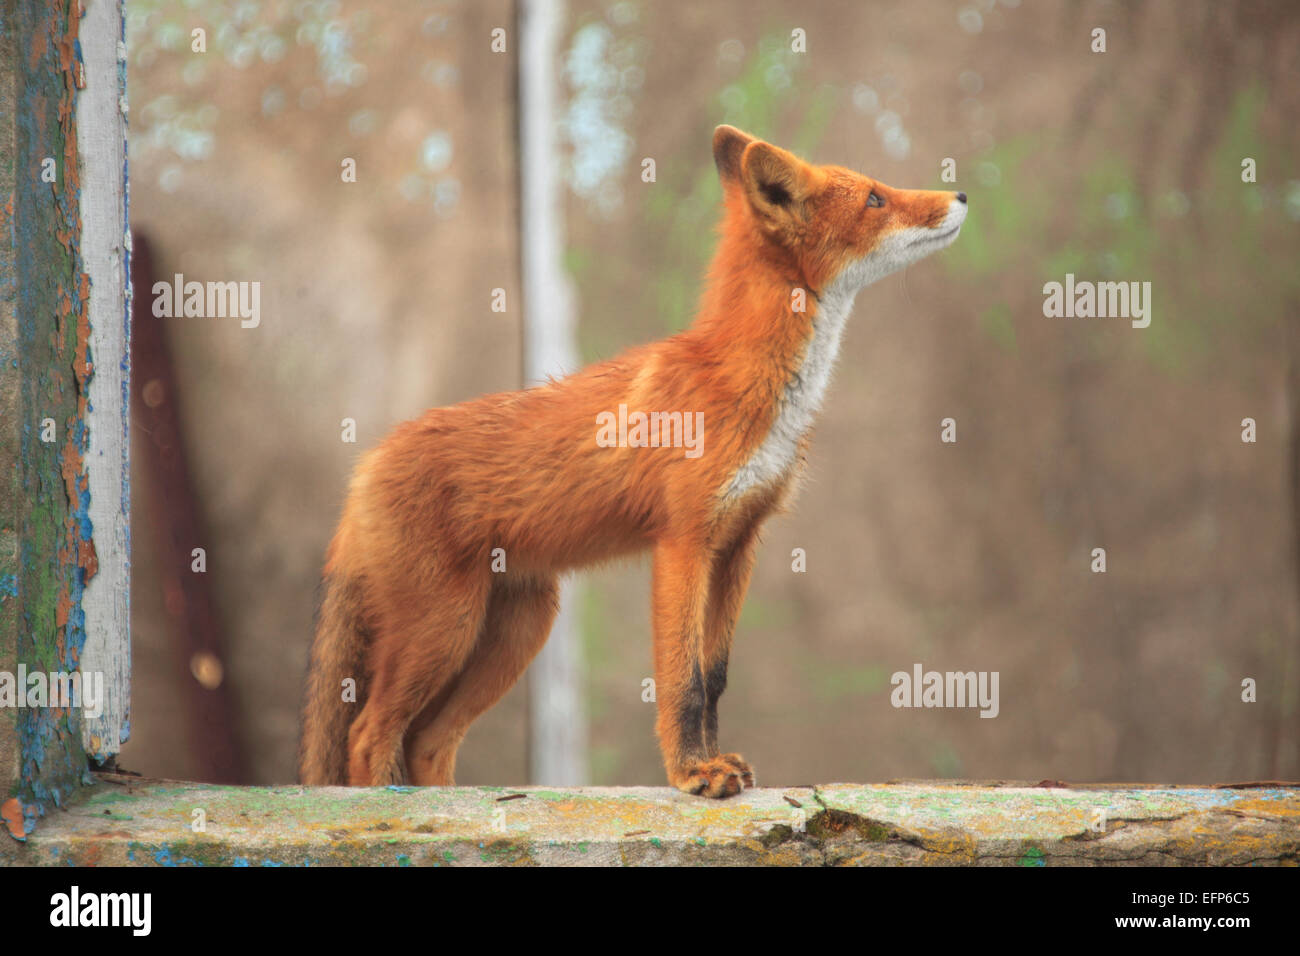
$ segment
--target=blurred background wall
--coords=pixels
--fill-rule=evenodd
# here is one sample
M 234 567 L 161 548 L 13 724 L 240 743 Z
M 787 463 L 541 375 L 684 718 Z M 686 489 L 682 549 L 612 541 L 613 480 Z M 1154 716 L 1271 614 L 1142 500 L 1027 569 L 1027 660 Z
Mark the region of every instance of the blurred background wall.
M 671 2 L 572 0 L 560 58 L 568 247 L 585 361 L 688 325 L 710 254 L 720 195 L 709 147 L 713 126 L 728 121 L 815 160 L 850 166 L 896 186 L 965 189 L 971 216 L 954 247 L 860 294 L 796 508 L 770 523 L 738 632 L 721 718 L 723 744 L 755 761 L 763 785 L 931 777 L 1203 782 L 1300 776 L 1300 618 L 1297 614 L 1297 464 L 1300 460 L 1300 83 L 1300 17 L 1291 3 L 1144 2 Z M 490 52 L 490 31 L 513 26 L 509 1 L 129 0 L 131 215 L 165 277 L 262 283 L 262 322 L 164 318 L 175 353 L 186 442 L 206 531 L 207 573 L 228 647 L 222 680 L 233 697 L 249 783 L 293 781 L 299 705 L 320 565 L 356 458 L 400 419 L 521 382 L 520 311 L 491 312 L 492 289 L 518 290 L 513 56 Z M 660 785 L 664 779 L 640 682 L 651 674 L 647 560 L 585 575 L 580 606 L 593 783 Z M 135 469 L 133 731 L 120 763 L 153 776 L 198 777 L 201 766 L 184 733 L 190 676 L 176 667 L 147 510 L 149 476 Z M 920 661 L 927 669 L 1000 671 L 1001 714 L 891 708 L 889 676 Z M 475 725 L 461 751 L 458 783 L 525 783 L 523 685 Z M 1066 276 L 1152 282 L 1152 323 L 1043 317 L 1043 285 Z M 958 442 L 940 443 L 940 419 L 956 419 Z M 1257 160 L 1258 183 L 1242 183 L 1242 158 Z M 340 441 L 341 419 L 356 419 L 357 443 Z M 1094 547 L 1107 549 L 1107 573 L 1091 573 Z M 1242 702 L 1242 679 L 1258 681 L 1258 702 Z M 944 159 L 956 160 L 956 185 L 939 181 Z M 792 572 L 791 549 L 806 549 L 807 572 Z M 1258 422 L 1258 442 L 1240 440 L 1245 417 Z M 1093 29 L 1106 30 L 1106 53 L 1091 52 Z M 806 53 L 792 52 L 792 30 L 805 30 Z M 192 29 L 202 27 L 207 52 L 192 52 Z M 356 160 L 356 183 L 341 179 L 344 158 Z M 656 160 L 656 182 L 640 178 L 645 157 Z

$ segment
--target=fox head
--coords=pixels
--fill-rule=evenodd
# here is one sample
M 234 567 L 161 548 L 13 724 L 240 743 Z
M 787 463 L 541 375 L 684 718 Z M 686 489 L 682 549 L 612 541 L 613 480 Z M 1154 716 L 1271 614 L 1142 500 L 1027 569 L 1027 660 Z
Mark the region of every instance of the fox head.
M 896 189 L 843 167 L 810 165 L 789 152 L 724 124 L 716 129 L 713 140 L 714 157 L 726 195 L 728 215 L 746 217 L 776 255 L 788 258 L 818 295 L 836 291 L 852 296 L 861 288 L 954 242 L 967 215 L 967 196 L 961 192 Z

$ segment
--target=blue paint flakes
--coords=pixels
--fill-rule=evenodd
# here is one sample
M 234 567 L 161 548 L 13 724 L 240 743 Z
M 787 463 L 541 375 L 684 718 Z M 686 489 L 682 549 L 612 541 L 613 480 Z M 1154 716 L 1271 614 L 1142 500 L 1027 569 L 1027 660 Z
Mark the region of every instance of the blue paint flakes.
M 183 865 L 202 866 L 203 864 L 199 861 L 189 857 L 173 857 L 170 849 L 164 846 L 153 854 L 154 861 L 159 865 L 165 867 L 178 867 Z

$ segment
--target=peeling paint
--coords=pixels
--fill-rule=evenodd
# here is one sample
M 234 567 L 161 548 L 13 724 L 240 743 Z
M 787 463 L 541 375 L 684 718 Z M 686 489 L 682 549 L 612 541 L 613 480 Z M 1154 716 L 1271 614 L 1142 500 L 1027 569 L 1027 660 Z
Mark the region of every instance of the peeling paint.
M 17 660 L 44 671 L 76 670 L 86 637 L 81 595 L 98 568 L 88 510 L 89 492 L 84 465 L 87 447 L 88 384 L 93 374 L 88 310 L 89 281 L 81 262 L 80 183 L 77 152 L 76 91 L 83 82 L 79 38 L 80 15 L 75 0 L 15 4 L 0 15 L 0 31 L 22 39 L 27 55 L 9 64 L 17 67 L 12 193 L 6 200 L 2 225 L 13 248 L 12 268 L 0 271 L 0 282 L 11 289 L 17 336 L 16 372 L 0 367 L 0 389 L 16 386 L 20 428 L 15 469 L 20 499 L 15 529 L 19 544 L 16 555 L 0 554 L 0 579 L 19 610 L 15 616 Z M 51 806 L 65 806 L 88 775 L 77 714 L 67 708 L 23 709 L 16 718 L 20 778 L 15 796 L 21 805 L 24 833 L 31 834 L 37 819 Z M 48 416 L 59 424 L 59 443 L 43 444 L 32 424 Z M 44 157 L 56 157 L 57 179 L 52 185 L 39 180 Z
M 22 841 L 26 839 L 23 808 L 17 797 L 6 800 L 0 807 L 0 820 L 4 823 L 9 834 L 16 839 Z

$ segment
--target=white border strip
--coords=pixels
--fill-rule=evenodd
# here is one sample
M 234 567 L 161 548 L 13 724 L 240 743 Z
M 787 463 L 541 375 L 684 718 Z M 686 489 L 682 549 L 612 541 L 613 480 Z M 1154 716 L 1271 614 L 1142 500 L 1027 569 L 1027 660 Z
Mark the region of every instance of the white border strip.
M 83 673 L 103 673 L 105 698 L 99 718 L 82 717 L 83 743 L 88 753 L 101 759 L 119 751 L 129 731 L 130 653 L 129 608 L 130 569 L 129 422 L 130 300 L 126 165 L 126 59 L 123 0 L 89 0 L 79 29 L 86 87 L 77 93 L 76 117 L 81 177 L 82 258 L 90 278 L 89 318 L 91 327 L 90 354 L 94 369 L 89 384 L 87 472 L 90 492 L 89 514 L 99 569 L 83 594 L 86 639 L 79 663 Z

